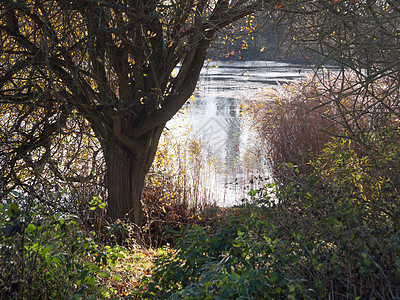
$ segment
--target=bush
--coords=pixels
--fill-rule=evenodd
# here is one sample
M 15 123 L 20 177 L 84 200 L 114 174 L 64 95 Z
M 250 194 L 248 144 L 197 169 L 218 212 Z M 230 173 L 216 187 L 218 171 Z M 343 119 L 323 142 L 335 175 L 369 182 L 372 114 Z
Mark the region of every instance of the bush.
M 109 265 L 116 261 L 119 255 L 118 248 L 104 247 L 97 244 L 83 231 L 78 227 L 76 217 L 57 214 L 48 216 L 42 207 L 35 205 L 33 199 L 21 196 L 15 191 L 14 196 L 2 201 L 0 208 L 0 298 L 9 299 L 79 299 L 98 298 L 107 292 L 100 283 L 100 279 L 109 277 Z
M 204 229 L 196 225 L 192 227 L 181 237 L 177 251 L 157 260 L 151 281 L 143 287 L 148 292 L 141 297 L 149 299 L 237 299 L 288 298 L 304 297 L 310 293 L 304 288 L 304 280 L 296 275 L 296 268 L 301 260 L 301 254 L 293 248 L 293 244 L 287 242 L 280 239 L 276 228 L 264 221 L 259 220 L 257 216 L 240 215 L 232 218 L 214 234 L 207 234 Z
M 400 297 L 400 240 L 398 198 L 393 198 L 395 186 L 376 173 L 365 157 L 359 157 L 349 146 L 348 140 L 337 139 L 330 143 L 315 162 L 313 173 L 306 176 L 295 171 L 295 166 L 287 184 L 275 185 L 274 196 L 284 197 L 285 201 L 275 202 L 271 196 L 271 184 L 268 189 L 250 192 L 252 200 L 230 212 L 231 217 L 221 223 L 217 232 L 207 233 L 203 228 L 196 225 L 182 232 L 176 252 L 160 258 L 157 262 L 151 278 L 142 288 L 146 293 L 142 297 L 148 299 L 274 299 L 365 298 L 391 299 Z M 388 164 L 388 155 L 381 158 L 381 165 Z M 391 200 L 396 199 L 397 204 Z

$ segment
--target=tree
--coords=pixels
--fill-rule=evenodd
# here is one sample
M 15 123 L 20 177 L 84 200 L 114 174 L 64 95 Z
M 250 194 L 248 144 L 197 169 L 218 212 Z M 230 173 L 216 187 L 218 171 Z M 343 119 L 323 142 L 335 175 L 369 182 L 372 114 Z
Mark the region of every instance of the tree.
M 145 177 L 153 161 L 159 139 L 167 121 L 171 119 L 193 93 L 208 50 L 218 31 L 230 24 L 258 10 L 273 9 L 272 1 L 234 0 L 131 1 L 57 0 L 1 0 L 0 13 L 0 71 L 0 96 L 2 131 L 1 163 L 3 167 L 2 180 L 3 190 L 9 190 L 18 185 L 29 188 L 29 182 L 23 183 L 18 173 L 28 172 L 17 168 L 21 161 L 26 161 L 28 167 L 36 172 L 52 161 L 47 159 L 57 150 L 52 144 L 66 127 L 77 132 L 88 125 L 100 143 L 107 170 L 108 204 L 107 212 L 111 219 L 128 219 L 140 225 L 142 217 L 142 207 L 140 199 Z M 73 180 L 84 180 L 92 176 L 92 172 L 87 171 Z M 53 162 L 52 169 L 58 171 Z M 178 68 L 177 76 L 172 74 Z
M 396 0 L 349 0 L 313 1 L 305 0 L 300 4 L 294 1 L 282 2 L 282 9 L 287 11 L 291 25 L 293 38 L 303 46 L 317 54 L 322 59 L 320 66 L 324 67 L 327 62 L 334 64 L 337 69 L 333 72 L 326 74 L 319 72 L 316 77 L 320 79 L 313 96 L 318 96 L 321 100 L 321 107 L 327 107 L 332 105 L 336 107 L 328 117 L 344 128 L 349 137 L 365 147 L 369 151 L 375 151 L 373 144 L 379 139 L 383 141 L 388 135 L 388 130 L 392 131 L 391 138 L 399 139 L 398 130 L 398 121 L 400 113 L 400 2 Z

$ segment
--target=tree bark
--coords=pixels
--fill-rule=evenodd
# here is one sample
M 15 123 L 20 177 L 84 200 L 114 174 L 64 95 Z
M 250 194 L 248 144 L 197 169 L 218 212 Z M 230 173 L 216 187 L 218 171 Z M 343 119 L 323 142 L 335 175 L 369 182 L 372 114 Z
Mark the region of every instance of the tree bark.
M 165 124 L 152 130 L 143 138 L 145 146 L 141 152 L 134 153 L 124 144 L 114 138 L 109 139 L 103 149 L 107 170 L 108 204 L 107 212 L 109 217 L 113 220 L 128 220 L 141 227 L 142 222 L 143 212 L 141 198 L 142 190 L 144 186 L 146 175 L 154 159 L 156 153 L 158 142 Z

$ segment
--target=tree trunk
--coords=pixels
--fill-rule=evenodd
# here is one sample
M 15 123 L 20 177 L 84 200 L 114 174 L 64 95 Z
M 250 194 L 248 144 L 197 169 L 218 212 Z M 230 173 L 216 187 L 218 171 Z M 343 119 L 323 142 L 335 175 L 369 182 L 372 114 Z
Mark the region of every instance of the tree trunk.
M 106 163 L 107 171 L 108 203 L 107 214 L 113 220 L 129 220 L 141 227 L 143 210 L 142 207 L 141 196 L 145 181 L 145 177 L 154 159 L 156 152 L 159 139 L 164 126 L 158 127 L 145 136 L 146 145 L 141 153 L 132 153 L 124 144 L 113 138 L 108 140 L 107 143 L 103 149 Z

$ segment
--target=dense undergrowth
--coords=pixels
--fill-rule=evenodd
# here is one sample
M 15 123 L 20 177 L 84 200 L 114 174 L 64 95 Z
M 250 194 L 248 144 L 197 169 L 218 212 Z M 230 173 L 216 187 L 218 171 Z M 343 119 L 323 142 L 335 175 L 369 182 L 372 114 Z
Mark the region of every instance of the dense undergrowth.
M 327 298 L 352 299 L 393 299 L 400 297 L 400 262 L 399 207 L 390 199 L 394 194 L 385 192 L 398 187 L 383 182 L 380 175 L 371 174 L 369 166 L 359 168 L 364 160 L 357 159 L 353 151 L 335 140 L 323 154 L 333 151 L 340 156 L 336 163 L 347 165 L 346 169 L 328 174 L 317 166 L 313 174 L 303 177 L 293 168 L 293 182 L 283 187 L 275 187 L 282 200 L 278 205 L 272 202 L 270 196 L 261 190 L 252 192 L 252 200 L 235 209 L 228 219 L 221 222 L 217 232 L 210 234 L 203 228 L 195 226 L 182 233 L 177 251 L 157 261 L 144 298 L 181 299 L 311 299 Z M 369 189 L 360 190 L 361 181 L 368 183 Z M 334 160 L 330 168 L 335 171 Z M 323 157 L 317 163 L 322 164 Z
M 149 233 L 146 229 L 138 230 L 133 224 L 118 222 L 108 224 L 99 230 L 94 226 L 88 227 L 76 216 L 71 214 L 49 213 L 38 199 L 15 193 L 2 200 L 0 210 L 0 299 L 95 299 L 128 297 L 135 298 L 143 279 L 151 275 L 155 258 L 173 252 L 170 244 L 163 248 L 159 243 L 157 248 L 149 247 L 149 242 L 162 241 L 164 245 L 168 238 L 167 233 L 175 228 L 177 220 L 171 218 L 164 221 L 164 232 Z M 222 210 L 210 207 L 181 222 L 180 226 L 198 223 L 205 227 L 212 228 Z M 91 210 L 104 210 L 105 205 L 98 199 L 93 199 Z M 183 213 L 181 206 L 167 208 L 176 214 Z M 191 209 L 184 213 L 189 214 Z M 165 235 L 162 239 L 159 234 Z
M 180 232 L 176 251 L 158 259 L 152 275 L 143 285 L 140 297 L 150 299 L 304 299 L 396 299 L 400 297 L 400 176 L 397 169 L 400 164 L 400 134 L 398 121 L 397 94 L 387 95 L 379 82 L 375 88 L 385 96 L 378 105 L 371 106 L 366 96 L 360 97 L 350 92 L 346 97 L 331 100 L 332 94 L 341 92 L 334 84 L 328 90 L 315 81 L 280 88 L 268 94 L 269 103 L 250 103 L 247 109 L 272 160 L 272 169 L 275 181 L 262 189 L 250 191 L 248 200 L 241 206 L 235 208 L 216 225 L 213 231 L 194 225 Z M 342 81 L 349 81 L 349 89 L 353 88 L 351 74 Z
M 95 242 L 90 233 L 79 228 L 77 218 L 71 215 L 67 216 L 46 214 L 42 207 L 34 204 L 33 199 L 22 198 L 17 194 L 0 205 L 0 298 L 5 299 L 66 299 L 99 298 L 105 291 L 97 279 L 108 277 L 110 270 L 109 266 L 113 265 L 121 254 L 118 247 L 103 246 Z

